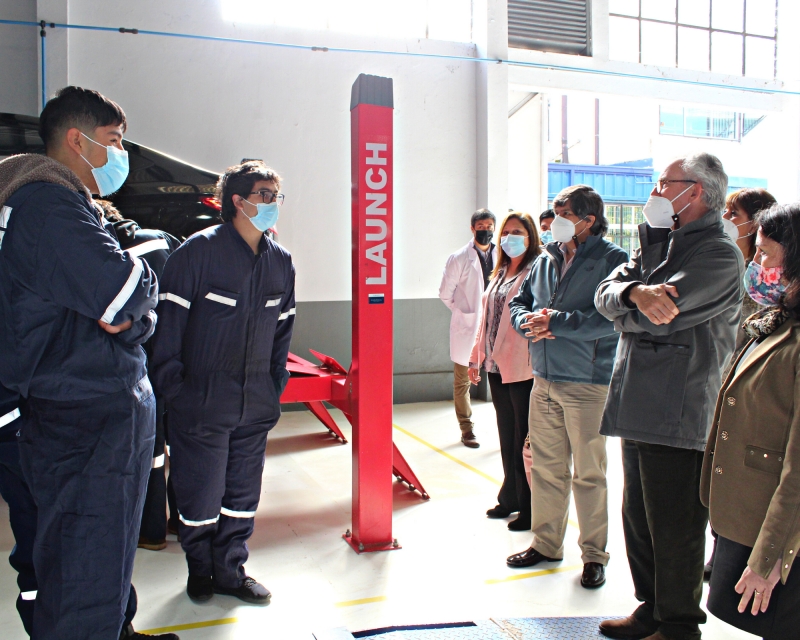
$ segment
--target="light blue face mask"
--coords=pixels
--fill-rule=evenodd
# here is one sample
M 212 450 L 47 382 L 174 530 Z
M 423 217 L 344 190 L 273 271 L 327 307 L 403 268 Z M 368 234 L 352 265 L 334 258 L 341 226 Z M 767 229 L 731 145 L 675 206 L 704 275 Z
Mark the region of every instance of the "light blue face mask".
M 102 197 L 113 193 L 119 190 L 128 176 L 129 170 L 128 153 L 113 146 L 106 146 L 107 154 L 107 162 L 100 167 L 94 167 L 81 153 L 81 157 L 92 167 L 91 172 L 97 184 L 98 190 L 98 194 Z M 87 139 L 99 146 L 105 146 L 90 138 L 81 132 Z
M 525 240 L 525 236 L 515 235 L 510 234 L 501 237 L 501 247 L 506 254 L 512 259 L 520 256 L 526 251 Z
M 540 234 L 541 243 L 543 244 L 547 244 L 553 241 L 553 239 L 552 232 L 548 229 Z
M 249 217 L 242 209 L 242 212 L 249 220 L 255 228 L 264 233 L 271 228 L 277 223 L 279 216 L 279 205 L 275 202 L 267 204 L 263 203 L 252 203 L 243 198 L 244 201 L 257 207 L 257 214 L 253 217 Z

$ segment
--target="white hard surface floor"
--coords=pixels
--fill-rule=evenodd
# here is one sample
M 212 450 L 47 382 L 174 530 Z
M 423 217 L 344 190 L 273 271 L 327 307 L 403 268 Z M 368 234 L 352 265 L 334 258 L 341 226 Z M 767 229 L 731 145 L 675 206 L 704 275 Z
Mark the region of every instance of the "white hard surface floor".
M 264 608 L 245 605 L 230 597 L 216 596 L 206 605 L 193 604 L 185 594 L 186 565 L 179 543 L 170 535 L 168 548 L 159 552 L 138 550 L 133 581 L 139 595 L 139 612 L 134 624 L 140 632 L 173 627 L 183 640 L 266 638 L 277 640 L 311 639 L 313 631 L 344 627 L 352 631 L 395 625 L 522 617 L 628 615 L 636 606 L 625 553 L 621 522 L 622 474 L 618 440 L 609 440 L 610 531 L 608 581 L 603 588 L 589 592 L 578 585 L 581 567 L 576 528 L 569 526 L 564 562 L 520 570 L 506 568 L 505 557 L 529 547 L 531 532 L 508 532 L 505 520 L 487 520 L 485 510 L 493 506 L 502 472 L 494 412 L 491 403 L 474 402 L 474 417 L 480 449 L 466 449 L 459 441 L 460 434 L 451 402 L 396 405 L 394 440 L 432 497 L 427 503 L 401 483 L 394 483 L 394 534 L 403 548 L 396 551 L 357 555 L 340 537 L 351 524 L 351 446 L 338 444 L 309 412 L 285 413 L 269 438 L 262 490 L 247 571 L 273 591 L 272 603 Z M 17 593 L 14 572 L 5 560 L 13 545 L 6 507 L 0 511 L 0 628 L 4 640 L 26 639 L 14 605 Z M 710 617 L 702 632 L 705 640 L 730 640 L 754 638 Z M 349 438 L 350 426 L 339 412 L 332 413 Z

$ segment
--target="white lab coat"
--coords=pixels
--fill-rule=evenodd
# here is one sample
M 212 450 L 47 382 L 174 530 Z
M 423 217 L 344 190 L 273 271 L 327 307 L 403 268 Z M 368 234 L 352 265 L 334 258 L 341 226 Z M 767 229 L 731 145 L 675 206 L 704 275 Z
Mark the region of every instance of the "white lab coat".
M 450 256 L 446 263 L 438 296 L 451 311 L 450 336 L 450 358 L 455 363 L 468 366 L 471 352 L 477 335 L 481 312 L 481 302 L 484 289 L 484 281 L 478 252 L 474 246 L 473 239 L 467 245 Z M 497 258 L 495 247 L 494 258 L 495 263 Z

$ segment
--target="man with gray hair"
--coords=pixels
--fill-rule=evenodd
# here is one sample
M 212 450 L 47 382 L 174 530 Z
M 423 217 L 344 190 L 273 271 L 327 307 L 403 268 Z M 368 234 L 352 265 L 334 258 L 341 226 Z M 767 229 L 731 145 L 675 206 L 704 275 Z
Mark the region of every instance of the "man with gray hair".
M 718 158 L 704 152 L 675 160 L 662 172 L 643 211 L 647 222 L 639 226 L 640 246 L 630 262 L 617 268 L 597 289 L 594 302 L 601 314 L 613 321 L 621 336 L 601 426 L 601 434 L 622 438 L 624 479 L 623 520 L 627 554 L 639 607 L 629 617 L 600 623 L 601 634 L 615 639 L 692 640 L 701 638 L 699 627 L 707 619 L 700 607 L 708 511 L 699 500 L 699 486 L 704 450 L 721 381 L 721 373 L 733 352 L 743 292 L 743 258 L 723 229 L 721 217 L 728 179 Z

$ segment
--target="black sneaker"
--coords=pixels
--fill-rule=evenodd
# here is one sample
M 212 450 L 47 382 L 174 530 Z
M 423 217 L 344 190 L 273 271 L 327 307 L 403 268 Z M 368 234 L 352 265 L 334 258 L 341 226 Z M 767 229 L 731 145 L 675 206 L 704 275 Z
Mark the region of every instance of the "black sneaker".
M 120 634 L 120 640 L 148 640 L 152 638 L 159 638 L 163 640 L 180 640 L 176 634 L 170 633 L 154 635 L 140 634 L 142 633 L 135 632 L 131 624 L 130 624 L 123 628 Z
M 225 588 L 214 584 L 213 589 L 214 593 L 234 596 L 247 603 L 259 605 L 266 605 L 270 604 L 271 594 L 266 588 L 251 577 L 246 577 L 240 586 L 236 588 Z
M 199 576 L 189 575 L 187 582 L 187 586 L 186 591 L 191 600 L 198 602 L 205 602 L 211 599 L 214 593 L 213 580 L 211 576 Z

